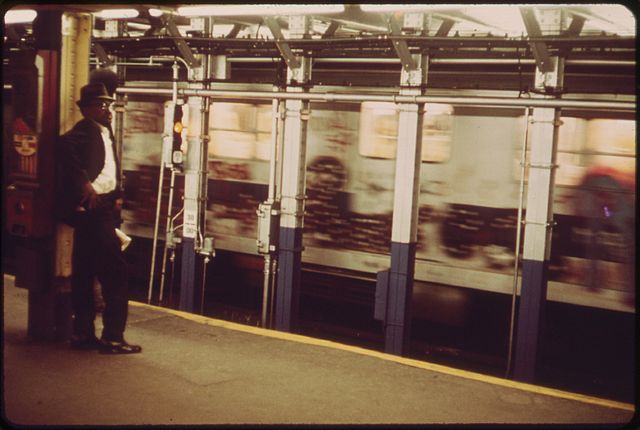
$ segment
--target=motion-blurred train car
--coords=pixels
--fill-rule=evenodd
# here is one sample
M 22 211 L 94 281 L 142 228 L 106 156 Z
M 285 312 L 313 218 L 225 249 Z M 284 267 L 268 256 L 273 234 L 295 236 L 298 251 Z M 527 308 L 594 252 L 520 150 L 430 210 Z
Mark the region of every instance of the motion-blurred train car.
M 521 163 L 527 118 L 523 109 L 426 104 L 424 117 L 418 239 L 415 277 L 416 281 L 510 294 L 513 284 L 521 169 L 527 169 L 528 157 Z M 633 313 L 635 260 L 635 120 L 628 115 L 584 110 L 563 110 L 559 131 L 554 202 L 554 219 L 548 300 Z M 307 164 L 303 262 L 348 271 L 373 274 L 389 267 L 398 114 L 394 103 L 311 103 L 307 142 Z M 245 103 L 212 101 L 209 127 L 207 234 L 215 237 L 216 248 L 243 254 L 256 254 L 257 207 L 267 196 L 271 134 L 272 105 L 264 102 Z M 162 147 L 164 101 L 130 97 L 125 107 L 124 172 L 128 184 L 123 227 L 132 235 L 152 238 Z M 419 297 L 421 282 L 417 282 L 413 297 Z M 254 84 L 247 89 L 271 90 Z M 175 198 L 176 212 L 180 205 L 180 197 Z M 177 193 L 182 193 L 178 176 Z

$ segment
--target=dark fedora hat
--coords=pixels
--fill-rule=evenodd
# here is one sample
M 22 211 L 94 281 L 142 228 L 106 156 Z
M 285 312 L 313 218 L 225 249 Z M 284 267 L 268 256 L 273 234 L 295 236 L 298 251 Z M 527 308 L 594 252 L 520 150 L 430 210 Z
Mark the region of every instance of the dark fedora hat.
M 90 72 L 89 77 L 89 84 L 98 83 L 103 83 L 109 95 L 113 97 L 118 86 L 118 75 L 113 70 L 106 68 L 98 68 Z
M 115 100 L 109 96 L 105 87 L 102 83 L 92 83 L 85 86 L 81 88 L 81 97 L 79 101 L 77 101 L 78 106 L 86 106 L 96 101 L 105 101 L 112 102 Z

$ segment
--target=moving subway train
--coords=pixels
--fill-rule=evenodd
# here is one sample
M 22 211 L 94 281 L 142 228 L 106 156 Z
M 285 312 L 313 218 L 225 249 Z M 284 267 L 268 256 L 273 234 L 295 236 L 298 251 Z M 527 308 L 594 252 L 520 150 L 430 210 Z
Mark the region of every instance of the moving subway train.
M 510 294 L 512 290 L 519 206 L 525 201 L 520 194 L 522 170 L 526 182 L 529 156 L 522 153 L 530 137 L 525 135 L 530 120 L 525 109 L 426 104 L 424 117 L 417 253 L 415 276 L 417 281 Z M 635 120 L 627 114 L 584 110 L 563 110 L 559 131 L 554 202 L 554 220 L 548 300 L 633 313 L 635 260 Z M 398 113 L 394 103 L 363 102 L 359 103 L 312 103 L 307 135 L 306 190 L 303 262 L 358 273 L 375 273 L 388 267 L 392 218 Z M 243 254 L 256 254 L 257 207 L 267 197 L 272 111 L 272 103 L 213 100 L 210 111 L 206 235 L 215 237 L 215 248 Z M 124 214 L 124 229 L 131 235 L 151 238 L 153 234 L 156 199 L 165 130 L 164 112 L 171 113 L 171 102 L 130 96 L 125 106 L 123 163 L 127 193 Z M 180 198 L 174 198 L 176 226 L 180 224 Z M 267 87 L 254 86 L 233 89 L 271 90 Z M 417 283 L 413 298 L 419 298 L 421 283 Z M 175 191 L 180 195 L 180 177 Z M 413 304 L 419 314 L 421 304 Z

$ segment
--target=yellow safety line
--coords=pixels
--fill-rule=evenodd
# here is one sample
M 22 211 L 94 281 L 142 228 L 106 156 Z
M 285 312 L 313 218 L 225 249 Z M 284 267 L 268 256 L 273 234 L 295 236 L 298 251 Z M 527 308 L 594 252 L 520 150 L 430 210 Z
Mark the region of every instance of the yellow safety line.
M 286 332 L 277 331 L 230 322 L 172 309 L 160 307 L 132 301 L 130 303 L 139 307 L 162 311 L 198 323 L 278 339 L 341 350 L 369 356 L 427 370 L 464 378 L 543 395 L 582 402 L 609 408 L 619 409 L 634 412 L 636 407 L 632 404 L 615 401 L 529 384 L 454 368 L 358 347 Z

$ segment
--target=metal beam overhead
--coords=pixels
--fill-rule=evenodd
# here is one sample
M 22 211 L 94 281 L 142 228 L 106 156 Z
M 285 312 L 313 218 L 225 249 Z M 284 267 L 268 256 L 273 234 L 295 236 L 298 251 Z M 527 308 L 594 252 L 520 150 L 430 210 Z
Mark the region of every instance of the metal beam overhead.
M 108 66 L 112 66 L 113 62 L 103 47 L 100 43 L 93 43 L 92 45 L 92 49 L 98 59 L 102 65 Z
M 226 38 L 233 38 L 237 37 L 237 36 L 241 30 L 245 28 L 245 25 L 241 24 L 235 24 L 231 30 L 225 37 Z
M 389 94 L 356 94 L 308 92 L 302 93 L 257 91 L 213 90 L 177 89 L 178 97 L 200 96 L 218 98 L 257 99 L 277 99 L 284 100 L 289 99 L 331 102 L 361 102 L 366 101 L 400 103 L 435 103 L 465 106 L 526 107 L 541 107 L 591 109 L 634 112 L 636 108 L 636 97 L 630 98 L 626 101 L 570 100 L 572 99 L 539 99 L 516 97 L 482 97 L 460 96 L 399 95 Z M 152 88 L 119 87 L 115 93 L 153 95 L 166 97 L 172 95 L 172 89 Z
M 586 18 L 580 15 L 574 14 L 571 23 L 569 27 L 564 34 L 567 36 L 579 36 L 583 28 L 586 21 Z
M 538 68 L 541 72 L 546 73 L 551 72 L 554 68 L 554 64 L 548 51 L 546 43 L 541 41 L 535 41 L 530 43 L 536 62 Z M 536 18 L 533 8 L 525 7 L 520 8 L 520 12 L 528 34 L 529 38 L 538 38 L 542 37 L 542 32 L 539 24 Z
M 341 25 L 339 22 L 335 21 L 331 21 L 329 26 L 325 31 L 322 36 L 322 38 L 325 38 L 333 36 L 338 29 L 339 29 Z
M 447 36 L 455 23 L 453 20 L 444 18 L 443 21 L 437 31 L 435 35 L 437 37 L 443 37 Z
M 416 70 L 418 66 L 415 61 L 412 57 L 406 41 L 402 40 L 394 39 L 393 42 L 393 47 L 399 57 L 404 69 L 408 71 Z M 402 30 L 399 24 L 396 19 L 393 15 L 389 15 L 387 20 L 390 32 L 394 36 L 402 36 Z
M 171 16 L 163 16 L 162 19 L 166 27 L 167 31 L 170 35 L 174 37 L 173 41 L 183 58 L 187 63 L 191 67 L 200 67 L 200 60 L 197 59 L 191 49 L 178 29 L 176 24 Z
M 571 23 L 567 29 L 564 33 L 565 36 L 570 37 L 575 37 L 579 36 L 582 30 L 587 19 L 585 17 L 578 14 L 574 14 Z M 568 47 L 559 50 L 559 56 L 566 57 L 568 53 L 572 51 L 572 47 Z
M 275 18 L 269 17 L 265 17 L 264 20 L 265 23 L 269 28 L 276 40 L 276 45 L 282 56 L 285 60 L 289 68 L 294 69 L 300 68 L 300 62 L 292 51 L 288 42 L 284 42 L 285 39 L 282 33 L 280 26 Z

